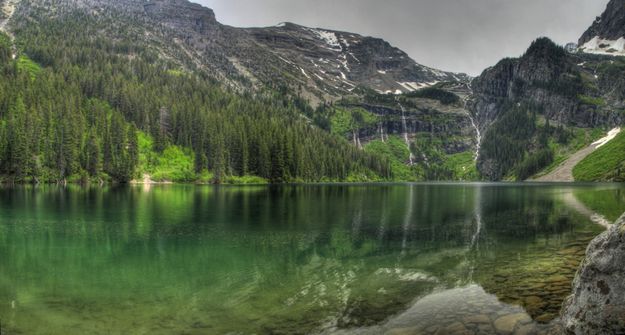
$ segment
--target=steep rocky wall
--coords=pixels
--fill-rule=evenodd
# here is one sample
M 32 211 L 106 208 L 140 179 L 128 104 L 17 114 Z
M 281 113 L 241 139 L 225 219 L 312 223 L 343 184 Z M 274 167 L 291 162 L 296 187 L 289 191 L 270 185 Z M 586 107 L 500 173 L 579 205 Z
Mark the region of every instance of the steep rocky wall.
M 587 251 L 587 256 L 575 278 L 573 294 L 564 304 L 562 314 L 564 324 L 569 334 L 589 335 L 598 334 L 625 334 L 625 215 L 623 215 L 611 228 L 592 241 Z

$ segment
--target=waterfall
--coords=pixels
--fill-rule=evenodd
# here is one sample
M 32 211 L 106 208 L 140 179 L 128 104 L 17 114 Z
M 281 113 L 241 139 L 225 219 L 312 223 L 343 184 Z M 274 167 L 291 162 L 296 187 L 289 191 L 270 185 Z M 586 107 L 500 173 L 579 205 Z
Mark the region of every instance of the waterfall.
M 9 21 L 13 18 L 16 8 L 18 4 L 16 0 L 6 0 L 3 5 L 0 6 L 0 14 L 4 14 L 4 18 L 0 18 L 0 30 L 9 36 L 11 44 L 11 55 L 12 59 L 17 59 L 17 49 L 14 42 L 15 38 L 12 32 L 7 28 Z
M 481 148 L 482 137 L 481 136 L 481 132 L 474 119 L 469 112 L 469 117 L 471 121 L 472 125 L 476 132 L 476 144 L 475 161 L 477 161 L 479 157 Z
M 410 166 L 414 165 L 414 156 L 411 150 L 410 145 L 408 134 L 407 123 L 406 119 L 405 110 L 403 106 L 402 105 L 398 103 L 399 106 L 402 112 L 402 121 L 403 135 L 406 146 L 409 152 L 409 164 Z
M 475 118 L 471 115 L 471 111 L 467 110 L 467 105 L 470 98 L 470 95 L 466 97 L 465 98 L 463 102 L 463 108 L 467 113 L 467 114 L 476 133 L 476 144 L 475 161 L 477 161 L 479 157 L 481 148 L 482 140 L 482 135 Z M 469 84 L 469 88 L 471 88 L 470 86 Z
M 353 137 L 354 147 L 355 145 L 358 149 L 362 149 L 362 145 L 360 139 L 358 134 L 357 136 L 357 130 L 353 130 Z
M 381 141 L 384 142 L 382 143 L 386 142 L 385 138 L 384 127 L 382 122 L 381 121 L 378 125 Z

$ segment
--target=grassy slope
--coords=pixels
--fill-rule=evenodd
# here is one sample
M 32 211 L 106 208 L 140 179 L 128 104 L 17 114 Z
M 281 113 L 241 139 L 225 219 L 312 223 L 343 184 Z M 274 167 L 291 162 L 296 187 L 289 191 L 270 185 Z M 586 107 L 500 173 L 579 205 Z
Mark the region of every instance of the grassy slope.
M 625 180 L 625 132 L 621 132 L 616 138 L 600 148 L 587 157 L 574 168 L 573 174 L 576 181 L 621 181 Z
M 335 107 L 332 115 L 330 119 L 331 123 L 331 132 L 343 136 L 351 132 L 354 126 L 353 113 L 358 113 L 363 117 L 363 122 L 359 127 L 369 126 L 378 122 L 378 116 L 362 108 L 353 108 Z
M 605 136 L 604 130 L 599 129 L 570 128 L 572 129 L 572 137 L 567 145 L 563 145 L 552 139 L 549 140 L 549 146 L 554 153 L 554 160 L 550 165 L 534 176 L 535 177 L 539 177 L 548 174 L 558 167 L 572 155 L 578 151 L 583 149 L 595 141 Z
M 475 154 L 470 151 L 469 151 L 447 156 L 446 167 L 453 171 L 454 175 L 457 180 L 464 181 L 476 181 L 480 179 L 475 160 Z
M 388 158 L 391 164 L 395 180 L 400 181 L 416 181 L 420 180 L 416 167 L 411 167 L 406 164 L 408 161 L 410 153 L 404 142 L 404 140 L 397 136 L 390 136 L 386 142 L 382 142 L 381 140 L 375 140 L 368 143 L 364 149 L 369 152 L 380 154 Z

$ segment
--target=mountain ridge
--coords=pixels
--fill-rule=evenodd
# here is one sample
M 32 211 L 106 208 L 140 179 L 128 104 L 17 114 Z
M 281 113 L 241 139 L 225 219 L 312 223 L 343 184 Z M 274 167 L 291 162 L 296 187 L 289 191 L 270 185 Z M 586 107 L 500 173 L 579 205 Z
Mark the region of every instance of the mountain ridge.
M 113 3 L 106 0 L 70 0 L 69 2 L 80 2 L 88 6 L 112 9 L 138 17 L 143 17 L 162 28 L 170 31 L 163 36 L 174 39 L 197 58 L 205 58 L 202 62 L 212 75 L 238 88 L 252 88 L 259 83 L 271 86 L 285 85 L 294 91 L 298 91 L 314 104 L 348 95 L 359 85 L 384 93 L 406 93 L 444 81 L 459 81 L 468 82 L 470 76 L 437 70 L 417 63 L 404 52 L 383 40 L 354 33 L 318 28 L 312 28 L 290 23 L 269 27 L 238 28 L 219 23 L 213 10 L 186 0 L 121 0 Z

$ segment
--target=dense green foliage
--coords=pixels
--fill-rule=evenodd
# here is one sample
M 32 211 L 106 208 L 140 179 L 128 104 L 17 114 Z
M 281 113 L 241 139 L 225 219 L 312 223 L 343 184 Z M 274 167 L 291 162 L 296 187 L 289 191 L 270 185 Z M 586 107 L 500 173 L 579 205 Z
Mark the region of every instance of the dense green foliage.
M 536 130 L 536 113 L 530 114 L 528 110 L 524 108 L 514 107 L 496 122 L 492 126 L 485 135 L 482 145 L 482 159 L 487 160 L 497 160 L 498 164 L 492 164 L 493 175 L 497 181 L 504 177 L 519 163 L 523 160 L 527 149 Z
M 545 167 L 552 163 L 554 159 L 554 154 L 552 150 L 548 147 L 541 149 L 534 153 L 529 154 L 527 158 L 520 163 L 516 168 L 516 175 L 518 180 L 525 180 L 539 172 Z
M 50 20 L 42 13 L 33 12 L 31 17 L 39 23 L 20 24 L 16 30 L 17 42 L 23 51 L 16 61 L 10 59 L 6 43 L 0 43 L 1 80 L 0 85 L 0 172 L 14 181 L 55 181 L 81 176 L 85 179 L 98 177 L 124 182 L 147 173 L 153 173 L 155 178 L 189 181 L 210 175 L 212 182 L 221 183 L 252 175 L 274 182 L 345 180 L 357 175 L 380 179 L 392 178 L 392 173 L 387 160 L 357 150 L 341 137 L 332 135 L 310 124 L 302 115 L 310 113 L 300 100 L 290 98 L 280 92 L 267 92 L 254 96 L 229 92 L 198 70 L 195 75 L 188 75 L 184 63 L 174 63 L 143 42 L 134 22 L 128 22 L 121 18 L 112 19 L 77 12 L 66 15 L 62 20 Z
M 377 123 L 379 117 L 361 108 L 350 108 L 334 107 L 330 113 L 331 131 L 336 134 L 343 136 L 364 127 Z
M 194 154 L 190 150 L 173 145 L 171 145 L 159 152 L 154 150 L 154 144 L 151 137 L 142 132 L 139 132 L 138 140 L 139 146 L 139 165 L 138 170 L 149 176 L 150 179 L 155 181 L 190 182 L 195 181 L 197 178 L 194 168 Z
M 408 166 L 410 153 L 403 139 L 398 136 L 389 136 L 388 140 L 384 142 L 380 140 L 375 140 L 368 143 L 365 147 L 365 151 L 381 155 L 390 161 L 391 166 L 393 170 L 395 179 L 405 181 L 417 181 L 422 180 L 423 172 L 416 166 Z
M 625 132 L 621 132 L 614 139 L 595 151 L 587 157 L 574 168 L 573 174 L 576 181 L 625 181 Z
M 387 158 L 391 163 L 395 179 L 405 181 L 421 181 L 425 180 L 434 181 L 461 180 L 479 180 L 478 176 L 473 152 L 466 152 L 450 155 L 445 154 L 440 139 L 433 138 L 428 134 L 418 134 L 418 136 L 411 145 L 409 150 L 406 145 L 404 139 L 398 136 L 391 136 L 384 142 L 380 140 L 375 140 L 368 143 L 365 147 L 365 151 L 377 154 Z M 412 152 L 414 157 L 414 161 L 412 166 L 408 165 L 410 152 Z
M 447 156 L 445 164 L 447 168 L 453 172 L 454 180 L 471 181 L 475 181 L 480 180 L 479 175 L 475 162 L 475 153 L 469 151 L 450 155 Z
M 66 81 L 64 75 L 41 69 L 34 63 L 25 57 L 20 57 L 15 61 L 5 58 L 0 65 L 0 75 L 3 79 L 0 83 L 0 173 L 11 181 L 18 182 L 60 181 L 70 179 L 104 178 L 109 177 L 118 181 L 129 181 L 134 175 L 138 157 L 138 150 L 136 128 L 127 122 L 120 113 L 97 99 L 87 99 L 71 84 Z

